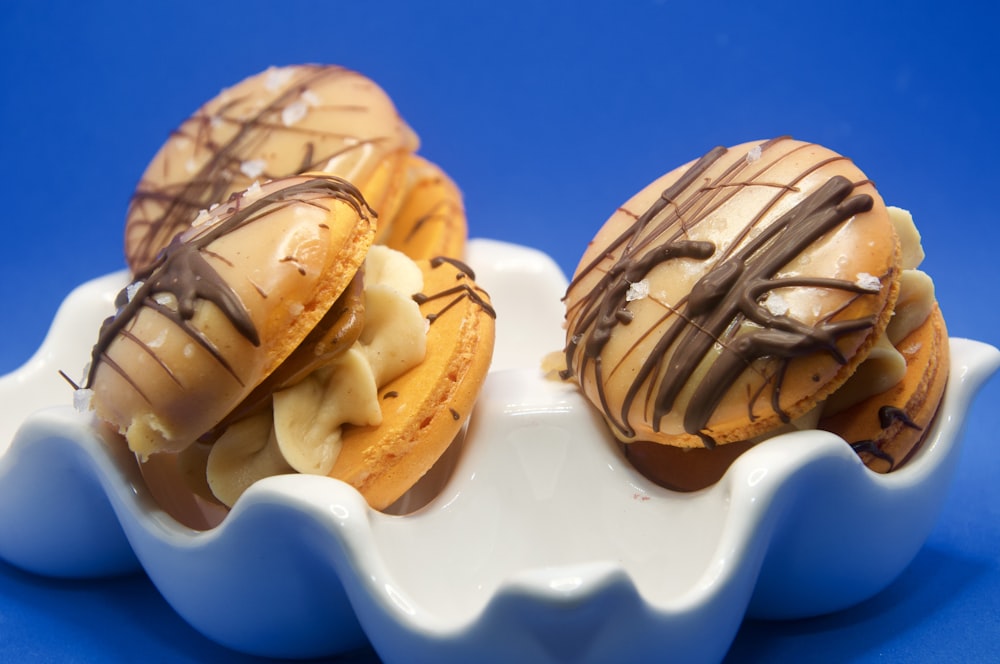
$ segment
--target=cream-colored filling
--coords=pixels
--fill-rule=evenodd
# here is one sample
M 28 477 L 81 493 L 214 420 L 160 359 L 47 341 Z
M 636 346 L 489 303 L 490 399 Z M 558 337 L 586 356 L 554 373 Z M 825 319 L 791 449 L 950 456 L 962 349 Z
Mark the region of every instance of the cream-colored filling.
M 919 234 L 908 211 L 888 206 L 889 215 L 901 242 L 901 265 L 903 269 L 897 302 L 891 319 L 884 333 L 880 335 L 869 354 L 847 381 L 824 402 L 796 419 L 755 439 L 759 441 L 790 431 L 815 429 L 821 417 L 837 413 L 891 388 L 904 378 L 907 364 L 895 345 L 917 328 L 927 319 L 935 302 L 934 287 L 930 277 L 917 269 L 924 256 Z
M 925 255 L 922 247 L 920 234 L 913 221 L 910 213 L 906 210 L 893 206 L 887 206 L 889 217 L 901 242 L 901 265 L 904 270 L 916 269 L 922 262 Z
M 917 269 L 924 257 L 919 234 L 908 211 L 889 206 L 888 213 L 901 242 L 901 263 L 902 271 L 899 294 L 892 317 L 885 331 L 878 339 L 868 356 L 855 372 L 823 405 L 823 415 L 830 415 L 844 410 L 891 388 L 904 378 L 906 371 L 906 361 L 894 345 L 924 323 L 935 302 L 934 287 L 931 278 Z
M 893 346 L 897 345 L 900 341 L 917 328 L 928 318 L 936 300 L 933 281 L 927 274 L 919 270 L 911 269 L 903 272 L 901 276 L 901 284 L 899 296 L 895 307 L 893 316 L 888 325 L 885 335 Z
M 214 444 L 208 458 L 207 478 L 213 494 L 230 507 L 252 483 L 265 477 L 294 472 L 324 475 L 332 468 L 340 450 L 342 426 L 380 424 L 382 416 L 378 396 L 378 388 L 423 361 L 426 350 L 426 324 L 412 295 L 423 289 L 422 271 L 414 262 L 402 253 L 377 245 L 372 246 L 366 259 L 364 276 L 365 324 L 360 337 L 351 348 L 298 383 L 274 394 L 272 410 L 231 426 Z

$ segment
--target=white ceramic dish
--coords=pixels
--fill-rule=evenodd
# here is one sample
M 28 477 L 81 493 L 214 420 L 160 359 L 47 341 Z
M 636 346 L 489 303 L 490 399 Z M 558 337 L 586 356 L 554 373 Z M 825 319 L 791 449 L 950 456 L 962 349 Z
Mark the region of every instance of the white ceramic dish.
M 643 661 L 669 651 L 671 661 L 714 661 L 724 656 L 745 614 L 790 619 L 842 609 L 874 595 L 902 571 L 927 538 L 953 472 L 964 416 L 978 388 L 1000 365 L 1000 351 L 975 341 L 952 339 L 952 376 L 937 423 L 917 458 L 887 477 L 870 473 L 841 439 L 818 431 L 777 437 L 741 456 L 717 485 L 693 494 L 672 493 L 649 483 L 626 464 L 598 418 L 571 387 L 543 379 L 538 367 L 542 356 L 561 347 L 563 275 L 547 256 L 523 247 L 476 239 L 468 256 L 499 311 L 496 359 L 462 446 L 409 497 L 420 508 L 400 516 L 372 512 L 352 488 L 328 478 L 293 476 L 271 478 L 251 487 L 222 525 L 205 533 L 186 529 L 156 507 L 140 480 L 133 459 L 70 406 L 71 390 L 56 371 L 82 369 L 100 321 L 126 276 L 117 273 L 83 285 L 67 298 L 40 350 L 23 368 L 0 379 L 0 557 L 27 570 L 54 576 L 101 576 L 142 567 L 175 609 L 196 628 L 227 647 L 259 655 L 302 657 L 338 653 L 370 641 L 386 662 Z

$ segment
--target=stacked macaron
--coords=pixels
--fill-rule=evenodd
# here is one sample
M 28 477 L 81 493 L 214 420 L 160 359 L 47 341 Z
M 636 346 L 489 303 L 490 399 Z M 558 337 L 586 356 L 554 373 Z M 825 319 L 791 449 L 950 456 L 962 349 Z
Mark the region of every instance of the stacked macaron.
M 848 159 L 818 145 L 782 138 L 716 150 L 657 179 L 615 212 L 587 248 L 566 294 L 567 341 L 565 378 L 572 377 L 601 413 L 636 465 L 668 486 L 695 488 L 714 478 L 742 449 L 788 428 L 825 428 L 843 435 L 873 468 L 884 471 L 904 463 L 936 411 L 948 373 L 947 336 L 929 278 L 916 269 L 923 255 L 918 236 L 907 212 L 886 207 L 871 181 Z
M 124 436 L 160 502 L 175 502 L 178 484 L 203 503 L 230 506 L 258 478 L 293 472 L 329 475 L 351 482 L 377 510 L 389 506 L 427 471 L 454 440 L 469 415 L 492 358 L 495 314 L 471 269 L 461 261 L 467 230 L 460 192 L 440 169 L 413 153 L 417 141 L 382 91 L 362 76 L 337 67 L 302 66 L 264 72 L 220 94 L 180 127 L 157 154 L 138 186 L 126 221 L 126 253 L 133 279 L 118 297 L 117 310 L 103 325 L 80 393 L 83 401 Z

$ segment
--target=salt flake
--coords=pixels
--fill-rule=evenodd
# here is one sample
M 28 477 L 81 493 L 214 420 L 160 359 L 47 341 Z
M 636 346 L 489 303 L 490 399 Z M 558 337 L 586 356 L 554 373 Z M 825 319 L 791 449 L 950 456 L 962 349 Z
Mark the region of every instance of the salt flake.
M 771 292 L 765 299 L 762 304 L 772 315 L 779 316 L 786 314 L 789 310 L 789 306 L 786 300 L 781 295 Z
M 757 161 L 761 158 L 762 153 L 762 149 L 760 145 L 756 145 L 747 152 L 746 159 L 746 163 L 753 163 Z
M 309 89 L 305 89 L 301 94 L 301 98 L 308 106 L 312 107 L 316 107 L 320 106 L 322 102 L 319 96 L 313 91 Z
M 881 289 L 881 281 L 877 276 L 866 273 L 858 273 L 856 277 L 856 284 L 861 288 L 867 291 L 876 292 Z
M 73 399 L 73 408 L 79 412 L 85 413 L 91 410 L 91 404 L 93 396 L 93 390 L 84 388 L 74 390 Z
M 293 75 L 294 71 L 291 67 L 283 68 L 272 67 L 267 71 L 265 79 L 265 87 L 268 91 L 273 92 L 277 91 L 285 87 Z
M 289 104 L 282 109 L 281 118 L 283 125 L 287 127 L 293 126 L 302 120 L 308 112 L 309 107 L 306 101 L 299 99 Z
M 207 223 L 211 216 L 211 215 L 207 209 L 201 209 L 198 214 L 191 224 L 192 228 L 197 228 Z
M 649 294 L 649 280 L 644 279 L 630 284 L 626 296 L 626 301 L 630 302 L 646 298 Z
M 266 162 L 262 159 L 253 159 L 244 161 L 240 165 L 240 171 L 247 177 L 253 179 L 259 178 L 263 173 L 266 167 Z
M 131 283 L 126 286 L 126 290 L 127 302 L 131 302 L 134 298 L 136 294 L 141 288 L 144 282 L 142 281 L 136 281 Z

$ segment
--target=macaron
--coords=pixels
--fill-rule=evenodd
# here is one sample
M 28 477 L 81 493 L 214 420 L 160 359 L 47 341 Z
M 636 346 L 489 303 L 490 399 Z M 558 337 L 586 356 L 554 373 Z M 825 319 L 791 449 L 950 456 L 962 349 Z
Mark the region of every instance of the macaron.
M 185 231 L 200 213 L 252 185 L 307 172 L 324 172 L 352 182 L 379 219 L 375 242 L 399 249 L 413 258 L 441 255 L 461 257 L 468 230 L 460 193 L 445 171 L 416 154 L 420 141 L 384 90 L 366 76 L 335 64 L 300 64 L 266 69 L 227 88 L 204 104 L 171 133 L 146 168 L 135 189 L 126 214 L 124 250 L 127 264 L 134 271 L 142 271 L 177 234 Z M 429 227 L 442 224 L 449 230 L 444 235 Z M 405 205 L 404 218 L 397 224 L 397 215 Z M 427 242 L 446 240 L 440 248 Z
M 901 380 L 906 362 L 885 337 L 893 319 L 918 319 L 929 311 L 926 294 L 918 307 L 905 295 L 903 274 L 913 272 L 923 253 L 908 214 L 886 206 L 871 180 L 847 157 L 815 144 L 783 137 L 713 150 L 653 181 L 614 212 L 587 247 L 566 292 L 565 379 L 575 380 L 632 459 L 675 487 L 702 485 L 753 443 L 791 428 L 815 428 L 829 404 L 864 401 Z M 935 347 L 946 356 L 946 334 Z M 837 425 L 847 438 L 860 436 Z M 946 357 L 940 371 L 947 375 Z M 708 480 L 691 480 L 698 473 Z
M 132 450 L 142 458 L 156 452 L 180 452 L 210 430 L 282 364 L 319 324 L 362 266 L 375 234 L 375 220 L 358 189 L 342 179 L 322 174 L 278 180 L 248 190 L 199 217 L 191 228 L 177 238 L 118 295 L 118 311 L 103 323 L 83 385 L 97 416 L 121 430 Z
M 345 429 L 339 454 L 329 474 L 355 486 L 375 509 L 384 509 L 393 503 L 430 469 L 459 434 L 470 415 L 490 366 L 495 338 L 495 313 L 488 294 L 475 283 L 475 275 L 469 266 L 458 261 L 438 258 L 418 262 L 424 274 L 424 288 L 415 297 L 427 323 L 427 357 L 419 365 L 380 388 L 379 393 L 383 416 L 381 424 Z
M 384 509 L 414 484 L 453 443 L 470 414 L 491 362 L 495 314 L 487 294 L 475 282 L 472 269 L 449 256 L 415 261 L 399 251 L 373 243 L 377 223 L 359 191 L 343 179 L 319 172 L 257 184 L 201 216 L 121 292 L 118 311 L 102 327 L 82 389 L 96 415 L 122 432 L 158 502 L 194 528 L 212 526 L 254 481 L 271 475 L 297 472 L 328 475 L 353 483 L 376 509 Z M 449 232 L 447 225 L 429 224 L 422 232 L 428 247 L 443 245 L 438 235 Z

